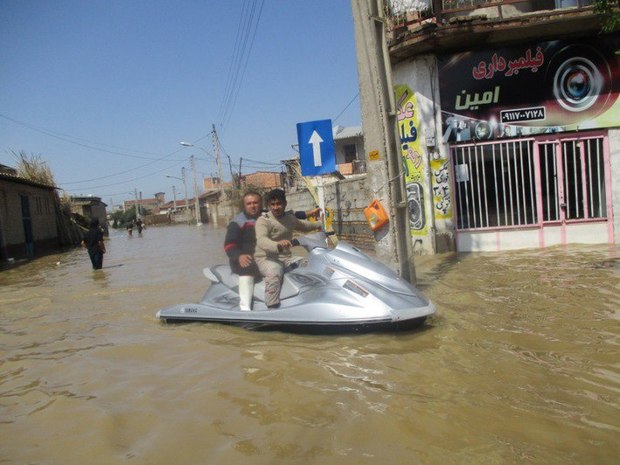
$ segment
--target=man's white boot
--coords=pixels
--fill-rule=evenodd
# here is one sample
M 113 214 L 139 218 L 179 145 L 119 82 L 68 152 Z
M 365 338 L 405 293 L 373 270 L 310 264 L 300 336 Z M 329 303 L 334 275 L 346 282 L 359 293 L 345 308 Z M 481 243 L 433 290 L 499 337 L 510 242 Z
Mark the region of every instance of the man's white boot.
M 239 281 L 240 310 L 245 311 L 250 311 L 252 308 L 252 303 L 254 284 L 254 276 L 240 276 Z

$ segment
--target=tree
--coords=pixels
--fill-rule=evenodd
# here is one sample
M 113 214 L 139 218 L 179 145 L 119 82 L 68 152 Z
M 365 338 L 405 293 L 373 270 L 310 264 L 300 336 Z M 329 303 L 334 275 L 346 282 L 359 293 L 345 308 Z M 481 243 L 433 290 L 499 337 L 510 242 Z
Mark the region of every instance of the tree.
M 594 5 L 594 11 L 602 16 L 603 15 L 601 31 L 605 33 L 612 33 L 620 30 L 620 0 L 595 0 Z
M 120 210 L 113 212 L 111 216 L 112 220 L 112 227 L 116 229 L 117 228 L 124 228 L 135 219 L 136 215 L 136 210 L 134 205 L 125 211 Z

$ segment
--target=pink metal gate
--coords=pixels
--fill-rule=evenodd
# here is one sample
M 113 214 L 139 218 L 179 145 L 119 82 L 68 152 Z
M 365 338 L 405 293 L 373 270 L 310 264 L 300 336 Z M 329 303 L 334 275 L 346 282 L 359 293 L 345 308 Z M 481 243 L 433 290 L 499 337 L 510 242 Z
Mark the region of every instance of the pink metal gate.
M 610 161 L 606 134 L 598 132 L 593 134 L 574 136 L 554 134 L 553 136 L 452 146 L 451 156 L 454 178 L 456 232 L 473 234 L 491 230 L 519 230 L 536 228 L 540 230 L 538 246 L 546 245 L 545 228 L 560 228 L 561 238 L 556 242 L 567 243 L 567 229 L 574 225 L 590 223 L 606 224 L 605 235 L 597 242 L 613 242 L 613 227 L 611 201 Z

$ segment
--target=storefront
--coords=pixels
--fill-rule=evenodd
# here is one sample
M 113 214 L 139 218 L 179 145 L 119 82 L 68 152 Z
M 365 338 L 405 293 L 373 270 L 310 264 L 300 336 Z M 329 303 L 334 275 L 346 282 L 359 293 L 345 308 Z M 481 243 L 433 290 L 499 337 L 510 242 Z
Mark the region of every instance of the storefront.
M 620 125 L 620 55 L 620 38 L 616 35 L 567 40 L 545 40 L 438 55 L 422 55 L 394 66 L 395 91 L 406 187 L 409 194 L 411 236 L 424 252 L 438 252 L 437 236 L 451 236 L 456 251 L 494 251 L 572 243 L 616 243 L 619 229 L 614 224 L 614 209 L 620 200 L 620 166 L 612 154 L 620 152 L 618 129 Z

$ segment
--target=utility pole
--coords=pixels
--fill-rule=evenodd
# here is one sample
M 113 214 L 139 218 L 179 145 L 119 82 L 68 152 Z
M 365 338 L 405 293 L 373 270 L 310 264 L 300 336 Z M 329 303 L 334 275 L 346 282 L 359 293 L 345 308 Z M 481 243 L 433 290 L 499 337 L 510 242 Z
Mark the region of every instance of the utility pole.
M 214 150 L 218 171 L 219 180 L 220 194 L 220 200 L 223 201 L 224 199 L 224 192 L 223 185 L 222 170 L 220 157 L 219 142 L 217 135 L 216 129 L 214 124 L 212 125 L 213 135 L 213 140 Z
M 229 168 L 231 176 L 232 185 L 236 188 L 240 187 L 238 185 L 238 184 L 235 180 L 235 176 L 233 170 L 231 158 L 228 154 L 227 156 L 229 163 Z
M 195 159 L 193 155 L 191 155 L 191 164 L 193 172 L 194 191 L 194 195 L 196 215 L 196 226 L 202 226 L 202 221 L 199 202 L 199 198 L 197 181 L 196 174 Z
M 402 158 L 396 118 L 397 110 L 395 103 L 390 61 L 385 31 L 386 22 L 382 0 L 351 0 L 354 23 L 363 129 L 365 146 L 368 154 L 372 153 L 376 157 L 368 157 L 368 186 L 390 214 L 387 234 L 376 236 L 376 255 L 390 266 L 397 269 L 400 276 L 411 283 L 415 283 L 415 273 L 408 217 L 407 203 L 402 168 Z
M 191 218 L 189 214 L 188 195 L 186 179 L 185 167 L 182 167 L 181 171 L 182 175 L 183 185 L 184 183 L 185 209 L 185 214 L 187 218 L 188 226 L 190 223 Z
M 135 202 L 136 200 L 135 207 L 135 219 L 137 222 L 139 213 L 139 208 L 140 204 L 139 204 L 137 188 L 134 188 Z
M 176 198 L 176 189 L 174 185 L 172 186 L 173 196 L 173 212 L 176 212 L 177 207 Z

